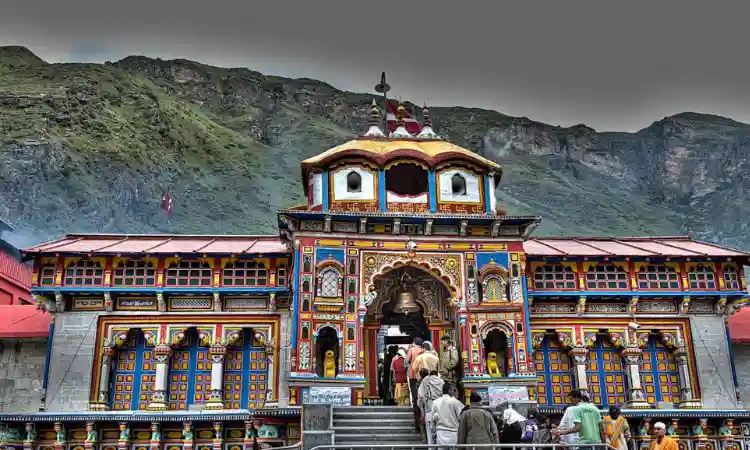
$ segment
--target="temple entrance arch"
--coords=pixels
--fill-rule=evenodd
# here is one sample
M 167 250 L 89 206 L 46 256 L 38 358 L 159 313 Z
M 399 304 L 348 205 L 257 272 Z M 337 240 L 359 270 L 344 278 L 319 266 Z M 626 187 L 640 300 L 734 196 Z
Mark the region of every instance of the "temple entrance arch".
M 424 341 L 430 341 L 436 351 L 441 352 L 440 339 L 443 335 L 448 335 L 455 341 L 456 313 L 451 299 L 455 297 L 445 280 L 440 278 L 423 267 L 405 264 L 385 271 L 375 278 L 366 307 L 364 326 L 366 355 L 366 371 L 368 382 L 367 397 L 379 397 L 381 401 L 386 399 L 390 382 L 389 363 L 393 356 L 388 354 L 388 348 L 393 346 L 407 349 L 417 336 Z

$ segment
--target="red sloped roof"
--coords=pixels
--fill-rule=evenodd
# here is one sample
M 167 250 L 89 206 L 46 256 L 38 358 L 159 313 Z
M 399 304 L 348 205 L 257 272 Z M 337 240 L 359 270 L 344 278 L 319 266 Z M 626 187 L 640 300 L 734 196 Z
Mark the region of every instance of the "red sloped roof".
M 24 250 L 24 254 L 43 253 L 96 253 L 119 254 L 158 254 L 203 253 L 251 254 L 264 253 L 287 253 L 287 249 L 278 236 L 268 235 L 256 236 L 228 235 L 222 236 L 200 235 L 130 235 L 70 234 L 63 238 Z
M 728 325 L 732 341 L 736 343 L 750 343 L 750 307 L 743 307 L 736 313 L 729 318 Z
M 4 305 L 0 307 L 0 339 L 17 338 L 47 337 L 49 333 L 49 328 L 51 316 L 39 309 L 34 305 Z
M 750 256 L 750 253 L 701 241 L 694 240 L 687 236 L 667 236 L 663 237 L 546 237 L 532 238 L 524 243 L 524 250 L 530 256 L 619 256 L 648 257 L 652 256 L 675 257 L 735 257 Z
M 4 277 L 9 281 L 28 291 L 31 286 L 32 270 L 12 256 L 0 251 L 0 276 Z

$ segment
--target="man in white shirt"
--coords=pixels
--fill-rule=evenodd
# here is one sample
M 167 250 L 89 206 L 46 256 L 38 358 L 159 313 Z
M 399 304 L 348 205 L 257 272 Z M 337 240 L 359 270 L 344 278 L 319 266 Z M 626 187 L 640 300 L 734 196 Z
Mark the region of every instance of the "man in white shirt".
M 436 444 L 450 446 L 457 444 L 459 424 L 459 418 L 465 406 L 463 403 L 451 395 L 453 389 L 451 384 L 444 382 L 442 390 L 443 396 L 433 401 L 432 407 L 433 419 L 435 423 Z
M 561 434 L 566 430 L 573 428 L 575 424 L 573 422 L 575 405 L 568 405 L 565 410 L 564 414 L 559 424 L 559 428 L 558 429 L 561 433 L 560 438 L 563 443 L 572 446 L 577 444 L 579 440 L 579 433 Z

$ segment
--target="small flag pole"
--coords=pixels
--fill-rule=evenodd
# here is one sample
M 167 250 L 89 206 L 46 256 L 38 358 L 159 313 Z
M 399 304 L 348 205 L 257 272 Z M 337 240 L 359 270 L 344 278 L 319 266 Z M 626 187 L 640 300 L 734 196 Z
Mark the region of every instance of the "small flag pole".
M 388 103 L 387 94 L 390 90 L 391 86 L 386 83 L 386 76 L 385 72 L 381 72 L 381 80 L 379 84 L 375 86 L 375 91 L 383 94 L 384 104 L 384 112 L 383 116 L 384 124 L 384 133 L 388 136 L 388 127 L 387 123 L 388 113 Z

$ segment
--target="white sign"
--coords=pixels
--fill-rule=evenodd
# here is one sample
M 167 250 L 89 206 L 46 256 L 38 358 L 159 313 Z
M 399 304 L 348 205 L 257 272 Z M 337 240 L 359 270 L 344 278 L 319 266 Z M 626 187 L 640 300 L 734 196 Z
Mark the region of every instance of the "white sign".
M 305 403 L 326 403 L 338 406 L 351 406 L 351 387 L 310 387 Z
M 528 401 L 529 399 L 528 389 L 524 386 L 508 386 L 490 385 L 488 388 L 488 397 L 490 406 L 497 406 L 505 402 L 524 401 Z

